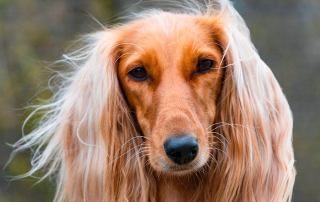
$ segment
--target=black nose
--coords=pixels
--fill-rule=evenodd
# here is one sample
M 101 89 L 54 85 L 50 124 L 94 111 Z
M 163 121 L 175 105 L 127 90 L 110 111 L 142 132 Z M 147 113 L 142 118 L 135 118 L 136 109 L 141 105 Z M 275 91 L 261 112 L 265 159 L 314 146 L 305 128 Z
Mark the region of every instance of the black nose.
M 182 136 L 173 137 L 167 140 L 164 144 L 164 149 L 166 153 L 167 156 L 174 162 L 181 165 L 182 164 L 186 164 L 192 161 L 197 156 L 198 152 L 198 143 L 196 138 L 192 136 L 180 135 Z

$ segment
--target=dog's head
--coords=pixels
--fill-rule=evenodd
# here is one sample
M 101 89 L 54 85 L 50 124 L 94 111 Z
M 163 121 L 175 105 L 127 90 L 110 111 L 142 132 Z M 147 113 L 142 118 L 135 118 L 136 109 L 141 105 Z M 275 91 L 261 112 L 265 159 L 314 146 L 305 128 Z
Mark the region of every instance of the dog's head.
M 47 164 L 52 163 L 48 175 L 60 167 L 58 198 L 62 200 L 67 198 L 71 201 L 156 201 L 156 177 L 158 173 L 175 177 L 199 174 L 198 170 L 202 169 L 201 175 L 205 175 L 203 191 L 208 201 L 285 201 L 291 192 L 294 179 L 293 154 L 291 142 L 292 131 L 292 118 L 288 104 L 276 80 L 268 67 L 260 58 L 251 42 L 248 29 L 242 19 L 232 6 L 229 1 L 220 0 L 214 6 L 206 5 L 205 12 L 178 14 L 156 11 L 145 13 L 130 23 L 97 32 L 85 37 L 86 46 L 63 58 L 75 71 L 63 74 L 64 82 L 54 98 L 54 102 L 38 109 L 50 108 L 39 128 L 18 142 L 16 151 L 39 144 L 48 146 L 42 153 L 41 146 L 35 154 L 33 168 L 27 175 L 30 175 Z
M 117 73 L 125 96 L 136 117 L 143 134 L 146 138 L 146 144 L 149 161 L 153 168 L 159 171 L 166 171 L 172 173 L 180 173 L 184 171 L 191 171 L 202 167 L 208 160 L 213 142 L 212 134 L 208 133 L 215 119 L 217 103 L 221 89 L 224 70 L 223 54 L 224 50 L 220 42 L 219 34 L 222 34 L 217 23 L 203 19 L 186 15 L 179 15 L 167 13 L 138 21 L 120 30 L 123 34 L 119 47 L 119 55 L 117 63 Z

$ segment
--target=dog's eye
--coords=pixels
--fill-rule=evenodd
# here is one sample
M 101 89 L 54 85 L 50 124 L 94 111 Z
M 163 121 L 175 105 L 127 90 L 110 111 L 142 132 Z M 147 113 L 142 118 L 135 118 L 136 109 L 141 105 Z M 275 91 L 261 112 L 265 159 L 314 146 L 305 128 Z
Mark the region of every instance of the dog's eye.
M 131 77 L 132 78 L 139 81 L 142 81 L 146 79 L 148 75 L 147 74 L 146 70 L 142 67 L 137 67 L 139 68 L 136 68 L 130 71 L 129 74 Z
M 207 60 L 201 60 L 199 63 L 198 61 L 197 68 L 196 72 L 199 73 L 204 73 L 210 70 L 214 67 L 215 63 L 213 60 L 209 60 L 205 59 Z

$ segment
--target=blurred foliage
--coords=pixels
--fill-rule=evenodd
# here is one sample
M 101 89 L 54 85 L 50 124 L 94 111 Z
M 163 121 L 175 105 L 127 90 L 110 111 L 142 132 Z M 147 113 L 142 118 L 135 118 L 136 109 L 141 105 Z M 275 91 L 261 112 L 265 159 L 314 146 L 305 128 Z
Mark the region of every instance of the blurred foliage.
M 22 133 L 21 128 L 23 122 L 33 109 L 22 109 L 31 104 L 40 103 L 35 98 L 46 99 L 51 96 L 51 92 L 45 89 L 52 74 L 45 68 L 48 64 L 44 61 L 53 61 L 58 59 L 69 44 L 80 34 L 84 34 L 100 28 L 99 24 L 89 15 L 92 15 L 104 24 L 111 24 L 117 22 L 118 13 L 139 0 L 57 0 L 53 1 L 45 0 L 0 0 L 0 124 L 0 167 L 4 167 L 9 158 L 12 149 L 4 142 L 13 143 L 19 139 Z M 265 62 L 270 66 L 281 85 L 288 99 L 294 114 L 294 144 L 296 159 L 296 166 L 298 173 L 294 190 L 293 201 L 320 201 L 320 177 L 318 173 L 320 169 L 320 157 L 319 153 L 320 135 L 320 107 L 320 56 L 320 0 L 263 0 L 259 1 L 249 0 L 238 0 L 234 4 L 248 24 L 252 34 L 252 39 Z M 35 185 L 37 179 L 30 177 L 15 181 L 8 181 L 9 176 L 16 176 L 27 172 L 30 168 L 30 150 L 16 156 L 1 174 L 0 187 L 0 202 L 13 201 L 17 202 L 52 201 L 55 190 L 54 182 L 49 179 Z M 37 117 L 33 117 L 26 126 L 25 133 L 29 132 L 35 126 Z

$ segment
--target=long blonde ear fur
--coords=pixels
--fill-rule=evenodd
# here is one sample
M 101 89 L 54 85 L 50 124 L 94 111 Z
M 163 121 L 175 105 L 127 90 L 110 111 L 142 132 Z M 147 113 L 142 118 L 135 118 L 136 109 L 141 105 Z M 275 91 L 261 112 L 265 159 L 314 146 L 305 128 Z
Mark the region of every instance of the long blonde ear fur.
M 31 176 L 37 171 L 46 167 L 48 171 L 42 179 L 53 174 L 57 174 L 57 188 L 55 201 L 112 201 L 116 200 L 125 201 L 134 196 L 136 201 L 148 201 L 147 196 L 152 195 L 152 187 L 146 186 L 148 175 L 144 173 L 146 169 L 142 150 L 146 149 L 143 143 L 143 137 L 138 134 L 123 96 L 117 78 L 116 65 L 119 55 L 119 44 L 116 35 L 113 30 L 104 30 L 99 32 L 85 36 L 83 40 L 86 44 L 82 48 L 64 57 L 59 63 L 65 63 L 74 70 L 59 74 L 63 81 L 49 104 L 38 107 L 30 116 L 37 112 L 42 110 L 46 111 L 37 129 L 25 136 L 14 145 L 15 149 L 13 155 L 22 150 L 38 146 L 33 154 L 32 163 L 32 169 L 27 173 L 18 177 Z
M 292 146 L 292 115 L 287 101 L 277 81 L 269 68 L 261 59 L 251 41 L 249 31 L 241 17 L 228 1 L 220 1 L 217 5 L 218 14 L 211 12 L 209 18 L 213 18 L 215 34 L 224 51 L 224 58 L 225 64 L 220 67 L 225 71 L 223 87 L 218 104 L 218 115 L 213 130 L 217 137 L 218 146 L 223 152 L 217 152 L 215 157 L 217 161 L 212 163 L 216 170 L 210 174 L 206 201 L 270 201 L 274 202 L 285 201 L 290 201 L 295 177 L 294 158 Z

